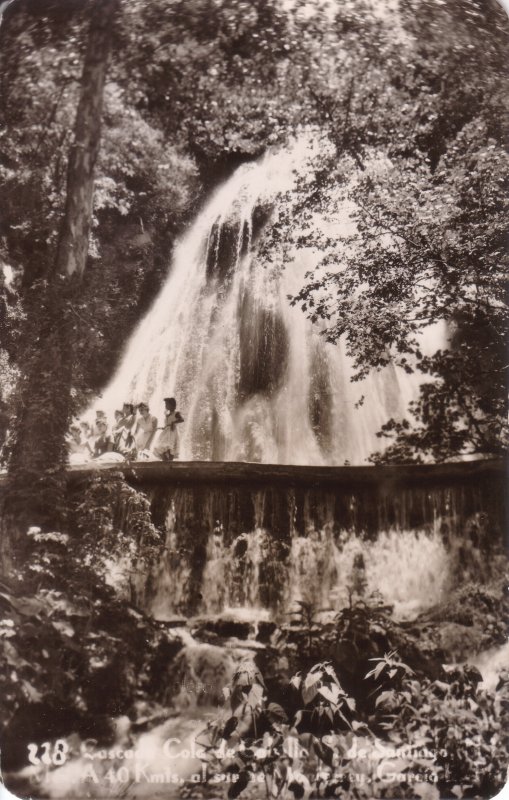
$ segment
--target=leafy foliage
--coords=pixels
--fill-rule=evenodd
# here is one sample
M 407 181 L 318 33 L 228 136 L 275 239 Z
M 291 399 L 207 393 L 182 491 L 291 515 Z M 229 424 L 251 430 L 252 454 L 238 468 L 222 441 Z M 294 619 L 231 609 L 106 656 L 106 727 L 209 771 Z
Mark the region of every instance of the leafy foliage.
M 229 797 L 236 797 L 249 788 L 264 786 L 267 797 L 335 796 L 338 792 L 353 791 L 360 798 L 392 796 L 411 797 L 470 796 L 471 792 L 494 793 L 503 785 L 505 772 L 505 739 L 502 733 L 502 723 L 507 713 L 507 685 L 502 677 L 495 695 L 478 690 L 480 674 L 472 667 L 448 667 L 440 679 L 418 678 L 394 651 L 374 660 L 376 666 L 365 676 L 375 685 L 368 713 L 359 711 L 354 700 L 343 690 L 332 663 L 320 662 L 304 673 L 299 673 L 290 680 L 290 699 L 282 706 L 272 701 L 261 674 L 248 666 L 239 669 L 225 693 L 230 704 L 230 714 L 210 725 L 200 738 L 213 785 L 217 774 L 228 775 Z
M 73 529 L 80 538 L 84 564 L 92 569 L 97 576 L 107 581 L 114 581 L 113 585 L 131 601 L 137 601 L 137 583 L 142 586 L 163 545 L 161 533 L 152 524 L 150 513 L 150 505 L 146 497 L 129 486 L 121 473 L 103 477 L 99 472 L 90 479 L 85 490 L 80 491 L 73 509 Z
M 107 86 L 100 162 L 98 166 L 92 238 L 90 244 L 90 269 L 81 290 L 79 300 L 73 299 L 71 311 L 79 336 L 74 379 L 75 392 L 98 390 L 110 374 L 126 336 L 157 291 L 166 272 L 168 252 L 196 194 L 199 183 L 193 160 L 175 141 L 167 141 L 160 128 L 144 117 L 126 98 L 126 91 L 113 77 Z M 9 306 L 18 330 L 27 312 L 29 321 L 8 351 L 11 362 L 25 364 L 30 360 L 27 351 L 37 338 L 41 290 L 53 262 L 66 189 L 66 167 L 78 94 L 82 53 L 87 28 L 81 15 L 52 12 L 23 3 L 10 11 L 1 28 L 2 78 L 0 109 L 4 131 L 0 146 L 0 172 L 4 201 L 2 208 L 0 260 L 14 272 Z M 28 98 L 20 107 L 18 96 Z
M 331 343 L 343 338 L 357 369 L 355 380 L 388 365 L 423 375 L 420 397 L 410 405 L 408 418 L 387 421 L 379 434 L 395 442 L 387 452 L 373 456 L 376 461 L 441 460 L 460 453 L 499 453 L 507 447 L 505 357 L 507 321 L 505 228 L 508 169 L 504 129 L 499 122 L 507 116 L 507 97 L 499 88 L 507 56 L 507 25 L 494 8 L 488 14 L 476 0 L 463 3 L 460 17 L 454 4 L 406 4 L 401 41 L 386 43 L 380 54 L 384 78 L 371 138 L 359 134 L 355 152 L 338 147 L 338 121 L 332 119 L 330 138 L 336 147 L 327 164 L 317 164 L 315 181 L 305 184 L 289 215 L 304 231 L 292 246 L 316 247 L 324 253 L 320 264 L 294 299 L 313 321 L 324 320 L 323 333 Z M 348 213 L 353 234 L 338 236 L 316 228 L 312 211 L 318 208 L 332 216 Z M 471 53 L 483 52 L 483 70 Z M 370 63 L 373 57 L 366 42 L 366 57 Z
M 330 663 L 318 664 L 304 675 L 297 674 L 290 683 L 298 693 L 302 706 L 295 715 L 289 717 L 283 706 L 267 701 L 266 688 L 260 673 L 246 666 L 239 669 L 233 678 L 231 690 L 225 690 L 231 709 L 231 715 L 227 720 L 211 724 L 202 737 L 208 763 L 215 769 L 224 769 L 236 776 L 228 793 L 228 797 L 237 797 L 254 780 L 265 786 L 267 796 L 286 797 L 290 791 L 296 797 L 301 797 L 310 786 L 308 777 L 294 766 L 301 764 L 302 756 L 314 753 L 328 760 L 333 751 L 326 739 L 333 725 L 346 729 L 350 727 L 349 717 L 356 706 L 354 702 L 343 690 Z
M 283 625 L 281 631 L 282 639 L 285 643 L 285 650 L 296 655 L 301 663 L 306 659 L 316 660 L 319 653 L 323 650 L 325 626 L 318 618 L 318 612 L 312 603 L 307 601 L 297 601 L 297 610 L 290 612 L 293 618 L 288 625 Z
M 379 681 L 379 692 L 375 701 L 377 712 L 383 720 L 382 725 L 388 730 L 391 741 L 398 741 L 401 736 L 434 754 L 437 783 L 440 788 L 461 797 L 473 791 L 481 793 L 496 791 L 496 785 L 503 785 L 505 769 L 504 737 L 500 735 L 500 701 L 505 702 L 506 687 L 502 684 L 499 688 L 502 694 L 493 696 L 477 688 L 482 678 L 474 667 L 445 666 L 443 679 L 417 681 L 411 670 L 399 660 L 395 652 L 379 660 L 372 673 Z
M 5 767 L 10 768 L 26 759 L 25 742 L 82 731 L 93 731 L 101 739 L 113 736 L 107 717 L 133 712 L 135 702 L 148 696 L 152 702 L 165 693 L 164 668 L 179 648 L 162 627 L 132 606 L 134 587 L 129 587 L 131 563 L 127 557 L 147 562 L 154 557 L 160 538 L 148 519 L 146 499 L 116 478 L 109 482 L 94 477 L 74 508 L 79 525 L 71 535 L 55 531 L 45 532 L 35 525 L 27 531 L 26 561 L 16 564 L 8 583 L 0 584 L 1 733 Z M 115 494 L 118 504 L 100 505 Z

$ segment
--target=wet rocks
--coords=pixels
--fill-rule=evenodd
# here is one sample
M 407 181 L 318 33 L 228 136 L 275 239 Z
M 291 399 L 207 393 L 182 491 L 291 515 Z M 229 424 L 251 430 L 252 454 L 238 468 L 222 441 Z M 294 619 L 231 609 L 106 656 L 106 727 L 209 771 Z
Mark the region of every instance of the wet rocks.
M 211 642 L 228 639 L 234 637 L 241 640 L 245 640 L 254 635 L 254 627 L 251 622 L 241 621 L 233 618 L 223 617 L 213 619 L 197 620 L 193 628 L 193 635 L 198 639 L 202 641 Z

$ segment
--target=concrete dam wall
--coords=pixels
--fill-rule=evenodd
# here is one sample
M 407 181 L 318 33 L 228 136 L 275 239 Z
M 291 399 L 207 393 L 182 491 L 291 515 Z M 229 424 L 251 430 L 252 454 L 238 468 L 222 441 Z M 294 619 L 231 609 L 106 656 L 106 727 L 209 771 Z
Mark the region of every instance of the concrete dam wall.
M 176 614 L 224 613 L 282 615 L 296 608 L 299 601 L 334 610 L 346 604 L 359 573 L 367 594 L 375 592 L 404 616 L 445 600 L 448 592 L 463 581 L 489 578 L 490 563 L 502 546 L 506 518 L 504 464 L 493 460 L 450 464 L 383 467 L 308 467 L 238 463 L 197 462 L 151 463 L 120 467 L 128 482 L 148 495 L 154 524 L 166 532 L 166 548 L 152 575 L 147 610 L 162 620 Z M 69 472 L 70 483 L 77 486 L 90 475 L 90 468 L 74 469 Z M 119 465 L 103 467 L 100 473 L 119 472 Z

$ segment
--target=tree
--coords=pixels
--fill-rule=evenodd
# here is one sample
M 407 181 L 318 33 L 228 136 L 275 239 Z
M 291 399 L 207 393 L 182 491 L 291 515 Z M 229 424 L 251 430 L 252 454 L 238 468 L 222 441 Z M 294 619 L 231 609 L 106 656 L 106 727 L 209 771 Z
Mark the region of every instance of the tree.
M 422 383 L 419 399 L 408 410 L 415 420 L 388 420 L 379 435 L 396 439 L 385 455 L 374 455 L 375 460 L 442 459 L 465 453 L 500 454 L 507 446 L 506 408 L 507 255 L 505 246 L 509 168 L 505 139 L 508 97 L 500 87 L 500 77 L 506 74 L 509 38 L 504 13 L 475 0 L 464 0 L 459 13 L 454 3 L 436 5 L 407 3 L 403 8 L 401 42 L 384 50 L 381 100 L 373 110 L 370 139 L 357 127 L 356 152 L 341 146 L 345 115 L 335 121 L 329 106 L 334 100 L 324 97 L 324 107 L 331 122 L 331 138 L 336 147 L 325 170 L 322 162 L 315 181 L 305 186 L 298 202 L 304 232 L 298 244 L 321 248 L 323 259 L 294 300 L 313 321 L 324 320 L 324 334 L 331 343 L 343 336 L 357 369 L 357 379 L 390 363 L 432 379 Z M 355 235 L 339 240 L 313 228 L 310 210 L 321 207 L 331 214 L 345 198 L 354 206 Z M 424 336 L 439 323 L 446 323 L 442 344 L 425 353 Z M 362 88 L 354 88 L 355 105 L 362 111 Z
M 298 31 L 292 28 L 290 12 L 277 0 L 259 0 L 249 3 L 238 0 L 197 0 L 191 4 L 183 0 L 169 4 L 161 0 L 149 4 L 136 0 L 126 10 L 120 35 L 123 63 L 127 65 L 130 83 L 126 90 L 143 113 L 159 122 L 168 138 L 178 138 L 200 163 L 203 177 L 209 184 L 241 160 L 261 154 L 268 145 L 285 139 L 298 124 L 307 118 L 299 85 L 302 70 L 293 68 L 292 53 L 302 46 Z
M 81 406 L 107 382 L 127 337 L 160 288 L 167 272 L 172 243 L 203 193 L 200 177 L 209 184 L 241 160 L 262 151 L 269 141 L 283 137 L 290 97 L 282 92 L 287 79 L 276 65 L 288 63 L 289 36 L 285 28 L 286 18 L 277 3 L 263 4 L 246 15 L 237 0 L 189 6 L 159 1 L 152 3 L 134 2 L 123 5 L 115 26 L 114 51 L 106 90 L 101 149 L 96 171 L 96 186 L 88 263 L 73 307 L 80 320 L 73 387 Z M 5 134 L 0 140 L 0 178 L 3 202 L 0 218 L 0 259 L 13 267 L 21 308 L 29 307 L 30 286 L 52 270 L 66 194 L 65 172 L 80 81 L 78 70 L 86 45 L 86 4 L 81 0 L 63 4 L 60 0 L 20 0 L 0 31 L 0 108 Z M 23 369 L 27 361 L 23 339 L 18 349 L 8 348 L 11 361 Z M 238 40 L 241 27 L 246 27 L 242 48 Z M 200 155 L 201 176 L 192 153 Z M 19 95 L 28 101 L 20 106 Z
M 20 409 L 9 471 L 8 511 L 15 515 L 16 526 L 21 526 L 30 518 L 44 525 L 53 526 L 61 523 L 64 508 L 66 448 L 65 437 L 72 411 L 71 391 L 77 326 L 73 303 L 79 293 L 80 279 L 85 268 L 91 219 L 95 164 L 98 157 L 104 88 L 114 20 L 119 0 L 95 0 L 90 9 L 90 23 L 80 89 L 80 97 L 75 124 L 74 141 L 68 165 L 66 202 L 54 261 L 44 276 L 33 284 L 29 306 L 31 350 L 27 369 L 22 379 Z

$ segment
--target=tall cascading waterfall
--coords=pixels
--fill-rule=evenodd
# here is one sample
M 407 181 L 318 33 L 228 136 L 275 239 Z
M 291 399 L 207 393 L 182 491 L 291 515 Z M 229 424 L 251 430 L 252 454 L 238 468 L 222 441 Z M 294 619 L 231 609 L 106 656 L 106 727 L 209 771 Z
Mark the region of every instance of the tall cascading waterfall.
M 403 412 L 416 391 L 416 379 L 392 368 L 367 378 L 363 383 L 351 383 L 352 368 L 342 345 L 328 345 L 298 307 L 292 308 L 287 297 L 302 287 L 305 272 L 318 260 L 317 252 L 297 250 L 293 262 L 282 270 L 278 264 L 267 263 L 256 253 L 256 238 L 284 194 L 293 190 L 297 177 L 309 169 L 309 151 L 301 142 L 287 152 L 269 152 L 257 162 L 243 165 L 213 194 L 176 247 L 170 274 L 154 304 L 129 341 L 117 372 L 99 404 L 111 413 L 125 401 L 149 401 L 152 412 L 162 421 L 164 396 L 175 396 L 185 421 L 180 430 L 180 460 L 250 461 L 263 463 L 333 465 L 361 463 L 381 445 L 375 434 L 386 420 Z M 352 233 L 347 211 L 334 230 Z M 361 407 L 355 407 L 362 395 L 366 398 Z
M 212 195 L 176 247 L 169 276 L 156 301 L 129 341 L 119 368 L 99 404 L 111 413 L 125 401 L 147 401 L 161 422 L 164 396 L 174 395 L 183 414 L 180 459 L 184 461 L 237 461 L 316 466 L 360 464 L 381 445 L 375 434 L 388 418 L 404 412 L 417 389 L 417 379 L 392 368 L 372 375 L 360 383 L 351 383 L 352 367 L 342 344 L 330 346 L 299 309 L 291 307 L 288 297 L 302 286 L 305 273 L 319 261 L 318 252 L 295 249 L 293 261 L 285 266 L 266 262 L 256 249 L 259 235 L 311 164 L 312 154 L 299 142 L 287 152 L 269 152 L 257 162 L 243 165 Z M 434 486 L 430 491 L 415 485 L 410 488 L 362 489 L 354 484 L 321 486 L 310 474 L 298 490 L 292 482 L 274 487 L 266 477 L 243 485 L 208 482 L 179 484 L 169 473 L 157 490 L 150 489 L 155 523 L 167 529 L 166 551 L 144 592 L 145 607 L 162 620 L 176 613 L 220 613 L 231 607 L 257 613 L 285 613 L 300 599 L 321 607 L 347 604 L 351 577 L 361 553 L 367 592 L 377 590 L 404 613 L 439 601 L 462 573 L 462 560 L 475 570 L 481 568 L 469 535 L 493 539 L 497 502 L 484 502 L 491 489 Z M 347 206 L 343 218 L 333 224 L 336 235 L 353 232 Z

